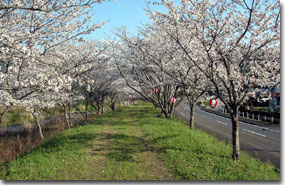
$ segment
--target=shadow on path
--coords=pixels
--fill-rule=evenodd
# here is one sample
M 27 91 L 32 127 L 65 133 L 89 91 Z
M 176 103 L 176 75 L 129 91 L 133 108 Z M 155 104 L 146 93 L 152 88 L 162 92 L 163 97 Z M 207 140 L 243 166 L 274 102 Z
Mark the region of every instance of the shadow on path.
M 115 133 L 112 134 L 108 133 L 102 133 L 98 135 L 97 136 L 101 144 L 96 144 L 95 148 L 93 151 L 93 155 L 101 154 L 102 153 L 107 153 L 107 157 L 118 162 L 123 161 L 135 161 L 132 156 L 134 155 L 132 154 L 137 154 L 145 152 L 154 152 L 159 153 L 164 152 L 168 149 L 177 150 L 181 150 L 180 148 L 172 147 L 166 147 L 168 148 L 162 147 L 154 148 L 149 145 L 151 145 L 156 143 L 160 140 L 161 140 L 172 137 L 176 137 L 177 135 L 170 136 L 166 137 L 159 137 L 155 139 L 148 141 L 147 142 L 144 138 L 147 136 L 140 137 L 134 136 L 130 136 L 125 134 Z

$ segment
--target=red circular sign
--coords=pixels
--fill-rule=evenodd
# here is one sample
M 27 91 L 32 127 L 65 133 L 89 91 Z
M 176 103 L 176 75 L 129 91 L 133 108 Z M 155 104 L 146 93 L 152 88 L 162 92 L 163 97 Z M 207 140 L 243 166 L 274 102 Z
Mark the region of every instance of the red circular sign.
M 216 99 L 211 98 L 209 104 L 211 108 L 215 108 L 217 106 L 218 102 Z
M 170 101 L 171 103 L 175 103 L 176 99 L 175 98 L 171 98 Z

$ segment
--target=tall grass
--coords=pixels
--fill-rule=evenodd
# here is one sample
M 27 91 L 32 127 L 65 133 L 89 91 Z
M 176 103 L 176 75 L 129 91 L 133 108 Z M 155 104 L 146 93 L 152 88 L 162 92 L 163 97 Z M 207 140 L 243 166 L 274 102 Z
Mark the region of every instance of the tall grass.
M 11 107 L 4 116 L 2 120 L 2 123 L 0 123 L 0 126 L 14 125 L 17 124 L 23 124 L 31 122 L 33 119 L 30 113 L 27 111 L 22 107 Z M 0 110 L 1 111 L 2 111 L 1 107 Z

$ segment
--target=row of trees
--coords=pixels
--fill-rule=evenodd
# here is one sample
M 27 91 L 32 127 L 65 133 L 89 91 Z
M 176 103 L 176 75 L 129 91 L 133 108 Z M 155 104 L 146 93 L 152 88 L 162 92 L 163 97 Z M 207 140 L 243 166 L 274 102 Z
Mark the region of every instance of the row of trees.
M 105 23 L 99 24 L 92 23 L 93 16 L 92 9 L 93 5 L 101 3 L 101 0 L 20 0 L 16 1 L 10 0 L 5 0 L 0 2 L 0 91 L 0 104 L 2 112 L 0 112 L 0 122 L 10 108 L 14 106 L 23 107 L 31 113 L 39 129 L 40 137 L 44 138 L 40 122 L 41 114 L 44 108 L 53 107 L 63 107 L 67 127 L 71 127 L 69 120 L 73 106 L 81 112 L 78 106 L 84 102 L 85 106 L 84 118 L 87 119 L 89 105 L 93 106 L 97 112 L 103 113 L 105 102 L 109 101 L 110 106 L 115 110 L 114 106 L 119 97 L 124 97 L 125 90 L 115 66 L 111 61 L 110 46 L 107 42 L 89 41 L 85 41 L 82 36 L 90 33 L 101 27 Z
M 152 21 L 139 30 L 138 36 L 131 36 L 124 27 L 115 32 L 119 39 L 101 42 L 95 41 L 86 41 L 81 37 L 100 28 L 104 24 L 92 24 L 92 6 L 102 0 L 22 0 L 14 1 L 6 0 L 0 2 L 0 105 L 5 108 L 0 114 L 1 118 L 11 106 L 18 106 L 25 107 L 34 117 L 43 138 L 39 116 L 42 108 L 59 106 L 63 108 L 68 127 L 70 127 L 69 118 L 72 106 L 79 110 L 78 105 L 83 102 L 85 106 L 84 119 L 88 119 L 88 107 L 92 105 L 98 113 L 104 111 L 105 101 L 114 109 L 115 103 L 119 97 L 127 97 L 135 92 L 154 104 L 166 118 L 172 118 L 174 107 L 186 97 L 189 103 L 190 111 L 190 128 L 194 130 L 194 107 L 201 97 L 210 93 L 221 100 L 230 113 L 233 125 L 232 129 L 233 159 L 238 160 L 240 151 L 238 113 L 239 107 L 250 97 L 254 96 L 257 89 L 270 88 L 280 83 L 280 5 L 278 1 L 256 0 L 182 0 L 176 5 L 170 0 L 164 0 L 154 3 L 154 6 L 162 6 L 167 11 L 157 11 L 147 7 L 146 12 Z M 175 105 L 171 100 L 176 99 Z
M 230 114 L 232 122 L 232 142 L 233 150 L 232 157 L 235 161 L 240 159 L 238 110 L 249 97 L 254 97 L 258 89 L 271 88 L 280 84 L 280 5 L 278 1 L 256 0 L 235 0 L 231 1 L 217 0 L 181 0 L 177 6 L 170 0 L 162 0 L 154 5 L 163 6 L 167 11 L 158 11 L 147 8 L 146 11 L 152 22 L 140 30 L 139 36 L 132 36 L 124 29 L 120 29 L 115 33 L 122 39 L 116 45 L 115 57 L 117 66 L 127 85 L 158 107 L 167 118 L 171 118 L 173 107 L 169 99 L 173 97 L 181 99 L 186 96 L 191 110 L 189 127 L 194 129 L 194 107 L 199 98 L 206 93 L 213 95 L 221 100 Z M 149 90 L 152 94 L 147 93 Z

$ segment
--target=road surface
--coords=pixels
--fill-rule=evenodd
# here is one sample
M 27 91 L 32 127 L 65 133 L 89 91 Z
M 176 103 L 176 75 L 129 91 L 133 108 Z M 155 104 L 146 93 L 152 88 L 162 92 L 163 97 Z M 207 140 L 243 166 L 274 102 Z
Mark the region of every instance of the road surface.
M 280 130 L 276 130 L 265 127 L 258 126 L 249 124 L 244 122 L 240 122 L 240 140 L 241 150 L 247 152 L 252 156 L 264 162 L 270 161 L 275 167 L 280 169 Z M 231 143 L 231 119 L 227 118 L 201 110 L 197 106 L 195 112 L 195 127 L 208 132 L 214 135 L 219 139 L 226 141 L 227 143 Z M 184 100 L 175 110 L 174 114 L 179 118 L 187 122 L 189 121 L 190 114 L 185 105 Z

